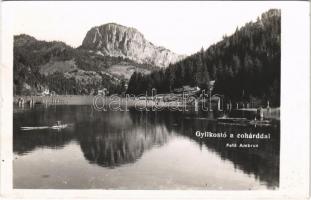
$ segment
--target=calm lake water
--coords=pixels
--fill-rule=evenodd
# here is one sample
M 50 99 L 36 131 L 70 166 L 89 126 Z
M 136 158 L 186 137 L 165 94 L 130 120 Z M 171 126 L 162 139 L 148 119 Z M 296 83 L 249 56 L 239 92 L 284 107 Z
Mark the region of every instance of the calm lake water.
M 60 105 L 51 107 L 36 106 L 31 109 L 15 109 L 14 116 L 14 126 L 13 147 L 14 153 L 13 170 L 14 188 L 89 189 L 204 189 L 216 190 L 223 189 L 229 190 L 270 189 L 277 189 L 279 184 L 279 164 L 280 132 L 279 125 L 266 127 L 228 125 L 217 123 L 214 113 L 173 112 L 169 111 L 151 112 L 130 111 L 126 112 L 102 112 L 94 111 L 91 106 L 79 106 Z M 218 138 L 198 138 L 194 133 L 198 131 L 210 131 L 215 133 L 224 132 L 236 134 L 241 133 L 270 133 L 271 137 L 269 140 L 261 140 Z M 60 131 L 48 129 L 42 130 L 21 131 L 19 127 L 28 126 L 45 126 L 54 124 L 58 120 L 72 125 Z M 259 148 L 227 148 L 226 143 L 259 143 Z

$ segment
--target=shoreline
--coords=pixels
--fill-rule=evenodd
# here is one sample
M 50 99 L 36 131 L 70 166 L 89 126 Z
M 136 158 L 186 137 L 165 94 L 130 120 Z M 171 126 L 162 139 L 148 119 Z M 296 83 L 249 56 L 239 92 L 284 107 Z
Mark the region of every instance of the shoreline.
M 156 101 L 148 99 L 149 100 L 144 100 L 136 98 L 131 97 L 127 98 L 123 97 L 119 97 L 113 96 L 115 97 L 107 96 L 109 97 L 94 96 L 72 95 L 60 95 L 56 96 L 14 96 L 14 104 L 21 105 L 33 105 L 37 104 L 50 105 L 94 105 L 95 103 L 99 106 L 107 105 L 116 106 L 118 105 L 131 107 L 135 106 L 142 107 L 154 107 L 156 106 L 161 108 L 164 107 L 173 107 L 180 108 L 185 106 L 179 101 L 171 101 L 167 102 L 161 101 Z M 187 103 L 186 107 L 191 107 L 191 105 Z M 22 103 L 21 101 L 22 98 Z
M 184 108 L 189 108 L 192 110 L 198 111 L 201 110 L 201 104 L 186 103 L 186 104 L 180 101 L 156 101 L 148 99 L 140 99 L 132 97 L 127 98 L 125 97 L 110 96 L 102 98 L 104 96 L 76 95 L 59 95 L 55 96 L 14 96 L 14 103 L 20 107 L 28 106 L 32 107 L 36 104 L 49 105 L 93 105 L 99 109 L 105 110 L 104 106 L 109 106 L 116 109 L 124 107 L 128 108 L 133 107 L 140 109 L 148 108 L 154 108 L 159 111 L 162 109 L 169 108 L 179 110 L 188 111 Z M 280 107 L 275 108 L 263 108 L 263 115 L 265 119 L 273 119 L 280 120 Z M 254 114 L 257 112 L 257 108 L 239 108 L 231 111 L 244 113 L 250 113 Z M 213 110 L 217 110 L 217 106 L 212 105 Z M 222 112 L 224 110 L 218 110 Z M 96 101 L 96 106 L 94 105 Z

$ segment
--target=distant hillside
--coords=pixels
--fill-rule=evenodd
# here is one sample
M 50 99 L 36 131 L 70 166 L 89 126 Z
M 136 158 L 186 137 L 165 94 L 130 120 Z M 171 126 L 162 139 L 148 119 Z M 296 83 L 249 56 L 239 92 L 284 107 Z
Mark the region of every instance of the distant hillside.
M 127 92 L 133 94 L 143 94 L 147 91 L 151 91 L 152 88 L 156 88 L 159 93 L 169 92 L 184 85 L 199 86 L 203 89 L 208 88 L 209 80 L 216 80 L 214 89 L 214 93 L 224 94 L 225 98 L 234 102 L 255 100 L 265 102 L 270 100 L 270 105 L 280 106 L 280 64 L 281 54 L 280 50 L 281 36 L 281 10 L 272 9 L 258 17 L 257 22 L 249 22 L 242 27 L 236 29 L 235 33 L 230 36 L 224 36 L 222 41 L 210 46 L 207 50 L 202 50 L 197 53 L 169 66 L 168 68 L 145 75 L 138 73 L 134 73 L 129 82 L 129 86 Z
M 94 90 L 106 88 L 112 93 L 120 93 L 125 91 L 125 85 L 133 72 L 136 71 L 146 74 L 159 69 L 158 67 L 143 63 L 139 64 L 127 58 L 110 56 L 108 55 L 103 56 L 97 52 L 80 48 L 75 49 L 62 42 L 54 41 L 52 42 L 40 41 L 29 35 L 22 34 L 14 37 L 14 94 L 35 94 L 41 92 L 44 88 L 48 88 L 58 94 L 89 94 Z

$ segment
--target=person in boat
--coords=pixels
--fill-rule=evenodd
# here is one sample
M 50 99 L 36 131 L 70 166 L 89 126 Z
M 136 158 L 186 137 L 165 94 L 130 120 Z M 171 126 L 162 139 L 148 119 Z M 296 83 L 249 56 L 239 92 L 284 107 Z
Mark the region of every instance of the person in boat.
M 60 126 L 61 125 L 61 121 L 56 121 L 55 127 L 56 126 Z
M 261 120 L 263 120 L 263 116 L 264 118 L 263 113 L 263 108 L 260 106 L 257 110 L 257 117 Z

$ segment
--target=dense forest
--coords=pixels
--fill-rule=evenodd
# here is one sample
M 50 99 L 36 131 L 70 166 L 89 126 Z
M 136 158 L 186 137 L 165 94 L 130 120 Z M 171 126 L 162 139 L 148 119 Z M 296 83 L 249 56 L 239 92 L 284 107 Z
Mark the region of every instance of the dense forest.
M 281 29 L 281 10 L 271 9 L 260 17 L 254 22 L 250 22 L 239 28 L 230 36 L 223 36 L 222 40 L 205 50 L 203 48 L 198 52 L 177 63 L 171 65 L 165 69 L 155 71 L 148 75 L 144 75 L 140 73 L 134 73 L 129 82 L 127 93 L 134 94 L 144 94 L 146 91 L 150 93 L 152 88 L 156 88 L 159 93 L 165 93 L 172 92 L 173 89 L 181 87 L 185 85 L 198 86 L 202 89 L 208 89 L 210 80 L 215 80 L 213 93 L 225 95 L 225 99 L 235 102 L 254 100 L 264 102 L 270 101 L 270 105 L 276 106 L 280 106 L 280 60 L 281 56 L 280 47 L 281 37 L 280 33 Z

